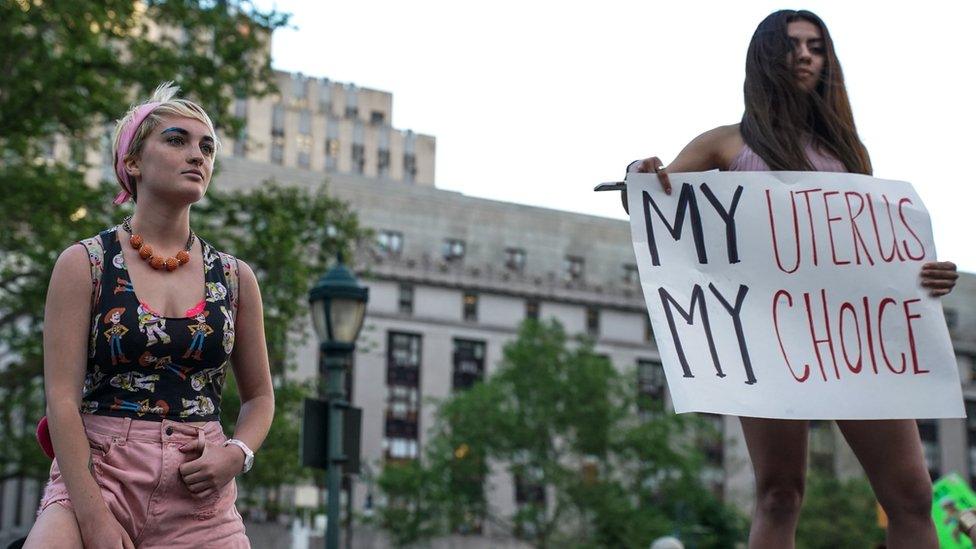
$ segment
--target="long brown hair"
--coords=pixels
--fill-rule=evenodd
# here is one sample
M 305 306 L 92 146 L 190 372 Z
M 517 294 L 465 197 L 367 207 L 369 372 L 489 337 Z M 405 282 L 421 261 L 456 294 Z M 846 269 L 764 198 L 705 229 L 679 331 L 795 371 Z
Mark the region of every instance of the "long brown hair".
M 774 170 L 811 171 L 813 167 L 804 151 L 803 138 L 808 135 L 816 147 L 833 155 L 852 173 L 872 174 L 872 169 L 868 153 L 857 134 L 840 64 L 826 26 L 818 16 L 806 10 L 780 10 L 769 15 L 758 26 L 751 40 L 747 53 L 744 91 L 745 109 L 740 128 L 744 141 Z M 798 89 L 790 61 L 794 49 L 787 32 L 788 24 L 798 20 L 810 22 L 820 29 L 824 45 L 825 64 L 814 92 L 806 93 Z

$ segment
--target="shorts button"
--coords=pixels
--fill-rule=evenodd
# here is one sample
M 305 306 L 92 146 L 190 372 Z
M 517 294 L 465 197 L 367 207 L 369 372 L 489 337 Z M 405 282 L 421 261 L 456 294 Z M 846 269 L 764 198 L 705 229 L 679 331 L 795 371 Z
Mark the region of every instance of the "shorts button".
M 165 431 L 166 435 L 172 435 L 173 433 L 173 428 L 170 426 L 168 426 Z

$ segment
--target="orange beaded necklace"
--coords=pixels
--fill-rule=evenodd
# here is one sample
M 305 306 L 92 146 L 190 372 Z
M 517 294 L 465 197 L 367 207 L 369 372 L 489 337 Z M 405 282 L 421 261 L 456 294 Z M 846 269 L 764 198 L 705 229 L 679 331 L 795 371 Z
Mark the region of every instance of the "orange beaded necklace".
M 131 215 L 123 220 L 122 227 L 130 236 L 130 244 L 134 249 L 138 250 L 140 258 L 147 262 L 153 269 L 160 270 L 174 271 L 179 267 L 189 262 L 190 258 L 189 252 L 196 238 L 194 232 L 191 230 L 184 249 L 178 252 L 175 257 L 169 257 L 165 259 L 159 255 L 154 255 L 152 246 L 144 242 L 141 236 L 134 233 L 131 224 Z

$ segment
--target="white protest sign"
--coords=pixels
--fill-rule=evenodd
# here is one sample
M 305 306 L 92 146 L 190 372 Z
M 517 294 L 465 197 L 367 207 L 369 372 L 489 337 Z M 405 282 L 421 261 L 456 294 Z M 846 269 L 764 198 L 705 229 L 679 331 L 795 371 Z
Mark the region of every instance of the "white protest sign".
M 965 417 L 957 366 L 939 299 L 933 298 L 919 284 L 920 265 L 936 259 L 928 213 L 910 184 L 854 174 L 806 172 L 708 172 L 670 174 L 673 193 L 666 196 L 655 174 L 629 174 L 627 182 L 632 235 L 641 282 L 676 413 L 695 411 L 759 417 L 798 419 L 873 419 Z

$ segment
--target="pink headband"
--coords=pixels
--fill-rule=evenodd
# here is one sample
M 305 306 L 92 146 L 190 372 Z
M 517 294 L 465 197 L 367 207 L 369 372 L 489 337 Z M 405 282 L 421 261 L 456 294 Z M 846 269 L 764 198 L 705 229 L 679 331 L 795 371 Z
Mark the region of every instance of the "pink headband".
M 121 130 L 119 138 L 115 168 L 116 175 L 119 183 L 122 189 L 114 199 L 113 203 L 119 206 L 131 198 L 133 181 L 125 170 L 124 159 L 126 155 L 137 130 L 141 124 L 161 103 L 157 102 L 149 102 L 138 107 L 127 125 Z

